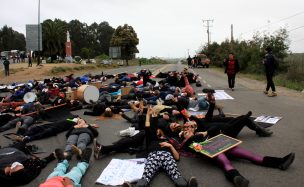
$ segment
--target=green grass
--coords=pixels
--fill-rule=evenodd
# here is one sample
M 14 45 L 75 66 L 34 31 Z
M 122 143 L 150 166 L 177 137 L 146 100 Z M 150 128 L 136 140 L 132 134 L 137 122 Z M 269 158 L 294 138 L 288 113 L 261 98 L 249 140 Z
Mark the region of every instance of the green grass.
M 287 78 L 286 74 L 281 74 L 283 75 L 279 75 L 274 78 L 275 84 L 276 85 L 282 86 L 285 87 L 296 90 L 300 91 L 304 90 L 304 81 L 299 81 L 287 79 Z
M 299 81 L 291 80 L 287 78 L 287 74 L 280 74 L 274 77 L 274 81 L 275 85 L 285 87 L 291 89 L 300 91 L 304 90 L 304 81 Z M 241 74 L 244 76 L 253 79 L 261 81 L 266 81 L 266 78 L 264 74 Z

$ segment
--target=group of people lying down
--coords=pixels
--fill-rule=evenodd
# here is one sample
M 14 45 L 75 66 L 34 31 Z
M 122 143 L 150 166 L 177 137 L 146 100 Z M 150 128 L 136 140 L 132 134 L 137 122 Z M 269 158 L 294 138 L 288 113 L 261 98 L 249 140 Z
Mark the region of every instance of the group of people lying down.
M 133 134 L 134 130 L 111 145 L 103 145 L 98 138 L 99 133 L 97 129 L 100 125 L 90 124 L 80 117 L 75 116 L 71 118 L 50 123 L 35 124 L 36 117 L 30 116 L 13 117 L 5 113 L 0 115 L 0 119 L 5 119 L 6 123 L 0 127 L 3 131 L 16 127 L 16 135 L 13 136 L 14 144 L 7 146 L 1 145 L 0 154 L 0 184 L 6 186 L 15 186 L 24 185 L 36 178 L 44 167 L 55 159 L 58 163 L 46 180 L 41 182 L 40 187 L 58 186 L 77 186 L 81 184 L 81 179 L 90 164 L 90 158 L 93 153 L 95 160 L 102 159 L 105 155 L 116 153 L 136 153 L 138 157 L 146 158 L 143 177 L 134 183 L 127 181 L 122 185 L 126 187 L 135 186 L 141 187 L 149 185 L 155 174 L 160 171 L 164 171 L 176 186 L 183 187 L 191 187 L 200 186 L 194 175 L 188 179 L 184 178 L 177 165 L 177 161 L 181 159 L 180 155 L 203 158 L 198 161 L 205 161 L 213 163 L 222 169 L 227 179 L 237 187 L 245 187 L 249 185 L 249 180 L 244 177 L 231 164 L 230 159 L 245 159 L 256 165 L 284 170 L 288 169 L 295 159 L 295 153 L 290 153 L 282 157 L 264 156 L 239 146 L 230 149 L 213 158 L 205 156 L 190 148 L 190 144 L 194 142 L 202 142 L 217 135 L 222 134 L 236 138 L 245 126 L 261 137 L 268 137 L 272 135 L 271 131 L 260 126 L 251 119 L 252 112 L 236 117 L 226 117 L 221 107 L 217 105 L 213 93 L 209 92 L 206 97 L 197 97 L 191 83 L 197 83 L 197 76 L 192 74 L 185 69 L 182 73 L 170 72 L 161 75 L 164 79 L 158 82 L 151 79 L 151 75 L 148 70 L 143 70 L 139 73 L 143 80 L 142 84 L 138 85 L 129 77 L 124 74 L 120 77 L 116 77 L 114 84 L 118 87 L 129 85 L 133 87 L 128 95 L 116 95 L 117 90 L 106 88 L 100 88 L 100 96 L 97 102 L 88 104 L 80 104 L 77 109 L 86 109 L 84 115 L 112 117 L 114 113 L 120 115 L 130 123 L 130 127 L 140 132 Z M 45 158 L 40 158 L 34 155 L 30 142 L 55 135 L 66 131 L 66 143 L 64 149 L 57 148 Z M 208 112 L 203 116 L 194 116 L 184 111 L 189 108 L 197 108 Z M 68 172 L 70 161 L 75 154 L 79 162 Z M 125 109 L 130 109 L 135 115 L 124 113 Z M 214 110 L 219 111 L 216 116 Z M 93 148 L 89 147 L 93 142 Z

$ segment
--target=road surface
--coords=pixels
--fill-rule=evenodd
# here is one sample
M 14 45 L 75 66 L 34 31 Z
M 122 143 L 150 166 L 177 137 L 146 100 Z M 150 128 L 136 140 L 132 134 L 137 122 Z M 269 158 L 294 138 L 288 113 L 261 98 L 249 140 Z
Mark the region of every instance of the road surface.
M 210 69 L 194 69 L 195 73 L 200 75 L 203 87 L 196 88 L 198 94 L 205 87 L 211 87 L 217 89 L 223 89 L 235 99 L 217 102 L 224 106 L 224 113 L 244 114 L 251 110 L 254 116 L 258 116 L 264 114 L 284 117 L 278 123 L 270 128 L 274 133 L 272 137 L 263 138 L 258 136 L 253 132 L 249 130 L 245 127 L 240 134 L 239 137 L 243 142 L 240 146 L 260 154 L 265 155 L 282 157 L 291 152 L 296 152 L 296 159 L 292 166 L 286 171 L 258 166 L 245 161 L 241 161 L 237 160 L 232 162 L 236 169 L 249 180 L 251 187 L 285 187 L 289 186 L 298 187 L 304 186 L 304 147 L 303 143 L 304 137 L 304 101 L 303 97 L 296 97 L 286 94 L 280 95 L 280 87 L 278 90 L 278 97 L 270 98 L 261 93 L 266 83 L 259 82 L 255 82 L 255 86 L 249 81 L 237 77 L 235 91 L 230 91 L 227 87 L 227 78 L 223 73 Z M 196 176 L 200 187 L 231 187 L 233 185 L 227 181 L 221 169 L 203 159 L 182 157 L 178 164 L 183 176 L 187 178 L 192 176 Z M 100 124 L 98 140 L 105 145 L 110 144 L 119 139 L 118 131 L 129 127 L 129 124 L 123 120 L 108 120 L 100 121 L 93 117 L 83 116 L 90 123 L 95 123 Z M 95 160 L 91 157 L 91 166 L 83 178 L 82 183 L 83 187 L 100 186 L 104 185 L 95 184 L 96 180 L 112 158 L 131 158 L 135 155 L 123 154 L 112 154 L 100 160 Z M 59 147 L 64 149 L 65 141 L 65 133 L 61 133 L 55 137 L 48 138 L 44 140 L 32 142 L 49 152 Z M 150 186 L 155 187 L 173 187 L 174 185 L 167 176 L 162 173 L 155 176 Z M 160 65 L 142 66 L 149 68 L 156 73 L 160 71 L 165 72 L 169 70 L 176 70 L 180 71 L 185 67 L 180 64 L 170 64 L 166 65 Z M 57 162 L 53 161 L 42 172 L 39 177 L 26 186 L 28 187 L 37 186 L 50 174 Z M 125 67 L 117 69 L 105 71 L 109 74 L 115 74 L 123 71 L 130 72 L 138 72 L 141 67 Z M 0 136 L 1 145 L 7 145 L 10 141 Z M 71 163 L 71 167 L 77 162 L 74 157 Z M 82 116 L 83 110 L 74 113 Z M 12 130 L 7 132 L 14 132 Z

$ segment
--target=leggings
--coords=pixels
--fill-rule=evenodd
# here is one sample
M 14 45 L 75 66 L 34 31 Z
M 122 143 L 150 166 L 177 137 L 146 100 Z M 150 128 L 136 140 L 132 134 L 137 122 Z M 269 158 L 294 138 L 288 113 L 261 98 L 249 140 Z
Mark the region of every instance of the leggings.
M 224 170 L 225 172 L 230 170 L 234 169 L 230 161 L 227 157 L 228 156 L 235 158 L 244 159 L 248 160 L 256 164 L 261 165 L 264 157 L 253 153 L 243 148 L 239 147 L 235 147 L 235 148 L 229 150 L 224 153 L 220 154 L 216 157 L 215 158 L 216 160 Z
M 236 74 L 227 74 L 228 78 L 228 82 L 229 88 L 234 88 L 235 82 L 235 78 Z
M 160 168 L 164 169 L 173 181 L 182 177 L 177 167 L 176 161 L 174 159 L 171 153 L 166 151 L 154 151 L 150 153 L 149 153 L 146 164 L 145 165 L 143 176 L 142 178 L 144 179 L 149 183 L 155 174 Z
M 142 131 L 141 129 L 141 131 L 132 137 L 126 137 L 122 138 L 116 142 L 115 142 L 111 145 L 103 146 L 101 151 L 103 155 L 104 154 L 107 154 L 113 152 L 113 151 L 118 152 L 128 152 L 130 147 L 131 148 L 138 147 L 142 145 L 144 141 L 145 135 L 145 131 Z

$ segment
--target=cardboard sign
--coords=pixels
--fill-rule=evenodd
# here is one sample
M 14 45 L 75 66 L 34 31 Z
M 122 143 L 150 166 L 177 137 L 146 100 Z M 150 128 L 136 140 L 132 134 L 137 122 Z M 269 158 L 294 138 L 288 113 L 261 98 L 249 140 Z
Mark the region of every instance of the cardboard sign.
M 212 158 L 234 147 L 242 143 L 242 141 L 232 138 L 223 134 L 220 134 L 216 136 L 203 142 L 198 142 L 200 143 L 195 142 L 190 145 L 190 148 L 207 156 L 211 158 Z

